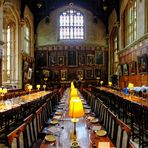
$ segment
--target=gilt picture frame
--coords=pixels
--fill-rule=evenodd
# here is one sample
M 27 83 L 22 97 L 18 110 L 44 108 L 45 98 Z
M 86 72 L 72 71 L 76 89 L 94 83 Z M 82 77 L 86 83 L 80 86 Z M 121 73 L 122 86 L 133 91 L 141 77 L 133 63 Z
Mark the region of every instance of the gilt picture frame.
M 68 59 L 67 63 L 68 61 L 67 65 L 70 67 L 76 67 L 77 65 L 77 52 L 75 51 L 68 51 Z
M 122 74 L 124 75 L 128 75 L 129 73 L 128 64 L 126 63 L 124 64 L 122 64 Z
M 59 66 L 63 66 L 65 64 L 64 57 L 65 56 L 58 56 L 58 64 Z
M 89 65 L 93 65 L 94 63 L 94 55 L 92 54 L 88 54 L 87 57 L 87 64 Z
M 137 72 L 137 65 L 136 61 L 133 61 L 129 63 L 129 75 L 135 75 Z
M 85 75 L 86 79 L 94 79 L 94 70 L 92 69 L 88 69 L 85 71 Z
M 146 54 L 144 54 L 142 55 L 137 58 L 138 64 L 138 72 L 141 74 L 147 74 L 148 72 L 148 55 Z

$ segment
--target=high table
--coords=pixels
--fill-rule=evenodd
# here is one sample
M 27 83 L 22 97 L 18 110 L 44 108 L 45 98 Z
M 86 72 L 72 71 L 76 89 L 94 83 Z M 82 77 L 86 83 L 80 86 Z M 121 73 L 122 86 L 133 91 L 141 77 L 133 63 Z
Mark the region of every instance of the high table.
M 70 148 L 72 143 L 74 128 L 74 124 L 69 117 L 68 113 L 69 109 L 68 110 L 69 98 L 69 89 L 67 89 L 64 94 L 58 107 L 54 117 L 52 118 L 58 119 L 58 120 L 57 124 L 51 124 L 47 127 L 45 127 L 43 131 L 48 134 L 51 134 L 55 136 L 56 138 L 56 140 L 52 142 L 49 142 L 44 139 L 42 142 L 41 147 L 42 148 Z M 114 146 L 112 142 L 107 135 L 103 136 L 98 136 L 95 130 L 94 126 L 98 128 L 103 129 L 99 123 L 98 122 L 94 123 L 91 123 L 90 118 L 93 117 L 91 113 L 88 112 L 89 108 L 88 110 L 87 108 L 87 112 L 84 117 L 79 119 L 79 120 L 76 124 L 76 133 L 77 141 L 80 147 L 83 148 L 87 148 L 98 147 L 99 144 L 108 145 L 110 145 L 107 147 L 111 147 L 113 148 Z M 82 100 L 85 105 L 85 100 L 82 99 Z M 61 115 L 57 113 L 61 111 Z M 58 132 L 55 131 L 59 128 Z M 53 129 L 53 131 L 51 130 L 48 129 Z

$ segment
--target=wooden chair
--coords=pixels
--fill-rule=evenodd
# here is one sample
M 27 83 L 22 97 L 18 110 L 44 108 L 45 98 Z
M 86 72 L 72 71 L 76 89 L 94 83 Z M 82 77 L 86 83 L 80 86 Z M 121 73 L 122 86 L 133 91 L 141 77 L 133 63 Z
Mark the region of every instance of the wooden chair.
M 90 106 L 93 113 L 96 107 L 96 97 L 93 95 L 92 94 L 91 99 Z
M 34 119 L 34 115 L 32 114 L 25 119 L 24 120 L 24 121 L 26 125 L 26 132 L 28 140 L 26 141 L 27 147 L 29 147 L 33 146 L 33 145 L 37 139 L 37 137 L 35 133 L 35 128 L 33 120 Z
M 103 104 L 101 104 L 98 118 L 99 118 L 99 120 L 103 125 L 105 121 L 104 122 L 105 118 L 104 116 L 106 115 L 106 111 L 107 107 Z
M 116 120 L 117 116 L 110 110 L 108 108 L 108 113 L 107 126 L 106 128 L 108 135 L 115 145 L 116 137 Z
M 103 103 L 98 97 L 96 100 L 96 110 L 95 108 L 94 112 L 98 118 L 99 117 L 100 117 L 102 105 Z
M 48 115 L 47 112 L 48 114 L 47 109 L 47 102 L 43 104 L 42 107 L 42 125 L 46 125 L 44 124 L 46 123 L 48 119 Z
M 40 107 L 35 113 L 35 123 L 37 131 L 36 130 L 37 134 L 41 131 L 41 130 L 43 126 L 42 123 L 42 107 Z
M 143 106 L 143 124 L 142 135 L 142 139 L 141 137 L 142 143 L 141 141 L 142 145 L 142 148 L 144 148 L 148 147 L 148 108 L 145 106 Z
M 27 145 L 27 143 L 26 143 L 28 139 L 27 140 L 26 129 L 25 131 L 26 127 L 26 125 L 24 122 L 23 124 L 13 131 L 8 135 L 7 134 L 7 139 L 8 147 L 11 148 L 15 148 L 13 147 L 18 148 L 19 148 L 23 146 L 24 148 L 28 148 Z
M 102 118 L 101 116 L 102 120 L 102 125 L 105 127 L 107 127 L 108 119 L 108 107 L 106 105 L 102 104 Z
M 143 107 L 140 105 L 136 103 L 132 102 L 131 105 L 131 123 L 132 135 L 132 139 L 133 141 L 138 139 L 139 141 L 139 146 L 141 146 L 142 142 L 143 128 L 144 122 L 143 124 L 144 119 L 143 112 Z
M 148 100 L 148 92 L 142 92 L 142 97 Z
M 50 97 L 47 101 L 47 111 L 48 117 L 52 117 L 53 115 L 53 108 L 52 103 Z
M 116 148 L 130 148 L 130 141 L 129 143 L 131 134 L 131 129 L 119 119 L 117 117 L 116 119 L 116 139 L 115 144 Z

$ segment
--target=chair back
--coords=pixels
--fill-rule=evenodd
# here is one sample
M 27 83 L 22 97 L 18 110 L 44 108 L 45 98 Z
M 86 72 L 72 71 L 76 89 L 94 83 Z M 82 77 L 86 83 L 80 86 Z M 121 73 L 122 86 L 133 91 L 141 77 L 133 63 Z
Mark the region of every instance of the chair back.
M 7 139 L 8 147 L 11 148 L 23 148 L 21 147 L 26 148 L 27 148 L 26 142 L 27 140 L 26 129 L 25 131 L 26 127 L 26 125 L 24 122 L 23 124 L 18 127 L 18 128 L 13 131 L 8 135 L 7 134 Z
M 130 148 L 130 142 L 129 144 L 131 133 L 131 129 L 124 123 L 120 120 L 121 119 L 116 118 L 117 127 L 115 128 L 117 128 L 116 132 L 117 130 L 116 135 L 116 148 Z
M 26 141 L 27 145 L 27 147 L 31 147 L 35 142 L 37 139 L 37 137 L 35 133 L 35 128 L 33 120 L 34 120 L 34 115 L 32 114 L 25 119 L 24 120 L 24 121 L 26 125 L 26 132 L 28 140 Z
M 43 126 L 42 123 L 42 107 L 40 107 L 35 113 L 35 122 L 36 120 L 35 126 L 37 126 L 37 129 L 36 127 L 37 131 L 38 134 L 41 130 Z
M 117 118 L 115 114 L 110 110 L 108 108 L 108 118 L 107 116 L 108 120 L 107 118 L 107 124 L 106 128 L 108 133 L 108 135 L 115 145 L 116 136 L 116 132 L 115 134 L 116 130 L 116 118 Z

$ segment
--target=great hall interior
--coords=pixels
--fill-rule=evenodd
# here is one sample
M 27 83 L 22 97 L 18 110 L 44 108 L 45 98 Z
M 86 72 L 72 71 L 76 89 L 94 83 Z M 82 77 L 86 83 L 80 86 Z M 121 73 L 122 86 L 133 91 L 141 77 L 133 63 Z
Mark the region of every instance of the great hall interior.
M 0 148 L 96 148 L 148 148 L 148 0 L 0 0 Z

